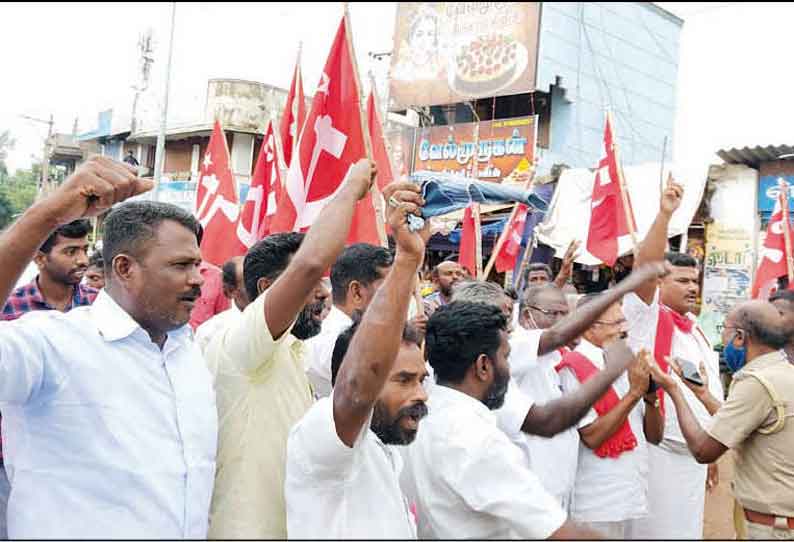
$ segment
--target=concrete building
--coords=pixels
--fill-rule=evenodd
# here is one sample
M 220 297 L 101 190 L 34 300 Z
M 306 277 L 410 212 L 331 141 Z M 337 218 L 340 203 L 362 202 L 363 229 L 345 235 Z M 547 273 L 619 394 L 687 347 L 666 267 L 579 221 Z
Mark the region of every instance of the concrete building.
M 492 99 L 480 99 L 473 102 L 480 120 L 500 119 L 535 114 L 539 115 L 537 148 L 540 159 L 538 174 L 547 174 L 555 163 L 564 163 L 572 167 L 595 167 L 603 153 L 603 132 L 606 109 L 612 110 L 622 162 L 627 165 L 661 161 L 666 136 L 665 161 L 671 161 L 682 20 L 649 2 L 542 2 L 540 14 L 536 92 Z M 474 121 L 475 117 L 467 103 L 430 107 L 433 124 L 440 125 Z
M 208 83 L 205 107 L 190 122 L 169 124 L 166 130 L 165 159 L 162 180 L 150 197 L 177 204 L 192 212 L 201 157 L 207 148 L 215 119 L 219 119 L 226 135 L 231 167 L 237 183 L 241 201 L 245 199 L 267 121 L 280 115 L 286 102 L 287 90 L 257 82 L 228 79 L 212 79 Z M 121 160 L 131 150 L 141 166 L 142 176 L 152 176 L 154 172 L 155 155 L 159 126 L 152 123 L 139 125 L 141 129 L 131 134 L 127 119 L 114 119 L 114 112 L 110 110 L 99 114 L 97 128 L 78 137 L 81 141 L 95 141 L 100 153 Z

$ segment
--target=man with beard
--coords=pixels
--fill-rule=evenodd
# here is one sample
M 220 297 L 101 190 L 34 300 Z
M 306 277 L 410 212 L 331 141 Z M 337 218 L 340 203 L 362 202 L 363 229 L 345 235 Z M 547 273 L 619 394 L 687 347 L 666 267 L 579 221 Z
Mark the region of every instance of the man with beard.
M 703 364 L 708 375 L 709 408 L 688 388 L 682 387 L 681 392 L 702 426 L 707 426 L 724 398 L 720 380 L 718 356 L 693 315 L 699 290 L 699 272 L 696 260 L 685 254 L 666 252 L 669 222 L 683 199 L 683 187 L 670 179 L 661 197 L 660 209 L 635 258 L 635 265 L 640 266 L 646 263 L 667 261 L 672 267 L 671 273 L 662 279 L 650 281 L 642 288 L 624 298 L 623 310 L 629 325 L 629 335 L 633 346 L 642 347 L 652 354 L 662 368 L 668 368 L 667 357 L 686 360 L 698 367 Z M 713 488 L 717 482 L 716 464 L 707 467 L 698 463 L 687 448 L 674 408 L 665 408 L 670 399 L 660 390 L 658 394 L 659 406 L 665 414 L 664 438 L 660 445 L 649 445 L 649 516 L 638 523 L 634 533 L 638 538 L 697 539 L 702 537 L 706 486 Z
M 214 368 L 220 426 L 217 475 L 211 513 L 210 538 L 283 538 L 287 537 L 284 492 L 287 441 L 289 430 L 306 413 L 313 401 L 313 394 L 305 373 L 305 340 L 319 333 L 327 293 L 321 278 L 343 250 L 357 202 L 368 193 L 377 169 L 367 160 L 361 160 L 353 166 L 336 196 L 324 208 L 307 234 L 287 233 L 271 235 L 254 245 L 244 259 L 244 280 L 250 303 L 241 316 L 216 335 L 207 347 L 206 362 Z M 405 183 L 392 183 L 383 191 L 387 198 L 404 193 Z
M 647 442 L 657 444 L 663 439 L 664 417 L 655 403 L 656 395 L 649 391 L 650 379 L 649 353 L 641 351 L 635 363 L 619 377 L 579 423 L 578 465 L 574 487 L 571 512 L 573 519 L 585 523 L 608 539 L 634 539 L 634 525 L 641 523 L 648 514 L 647 461 Z M 627 324 L 619 303 L 615 303 L 598 318 L 584 334 L 581 342 L 573 352 L 567 352 L 557 367 L 564 394 L 576 393 L 581 386 L 606 370 L 609 365 L 605 360 L 605 349 L 626 334 Z M 604 294 L 592 294 L 580 299 L 579 308 L 597 302 Z
M 462 538 L 480 539 L 549 538 L 561 539 L 594 537 L 594 533 L 578 528 L 566 520 L 566 514 L 552 496 L 546 492 L 530 468 L 525 455 L 498 427 L 494 411 L 503 405 L 510 377 L 507 319 L 500 308 L 482 303 L 455 301 L 438 310 L 428 322 L 426 338 L 426 356 L 436 375 L 436 385 L 431 388 L 428 402 L 432 407 L 414 443 L 405 450 L 406 473 L 403 479 L 403 490 L 416 503 L 419 538 L 457 539 Z M 615 345 L 613 363 L 625 364 L 632 354 L 624 345 Z
M 525 453 L 531 466 L 545 488 L 567 512 L 572 501 L 579 451 L 579 437 L 576 425 L 589 411 L 592 406 L 626 370 L 626 365 L 612 364 L 573 393 L 562 394 L 559 375 L 555 369 L 568 345 L 602 317 L 604 312 L 627 293 L 644 284 L 649 276 L 663 276 L 668 270 L 661 263 L 638 270 L 630 280 L 609 290 L 592 303 L 570 315 L 563 293 L 556 285 L 548 283 L 526 289 L 521 305 L 520 324 L 510 334 L 511 353 L 508 361 L 511 369 L 511 382 L 504 406 L 496 411 L 498 425 Z M 453 291 L 453 301 L 480 302 L 500 307 L 509 321 L 510 300 L 496 284 L 483 282 L 459 283 Z
M 6 464 L 12 488 L 8 506 L 9 537 L 13 539 L 206 538 L 210 498 L 214 478 L 217 418 L 210 376 L 186 324 L 202 284 L 197 268 L 200 261 L 196 218 L 175 206 L 140 200 L 116 206 L 105 218 L 103 251 L 107 283 L 91 306 L 76 308 L 65 314 L 58 311 L 35 311 L 13 322 L 0 322 L 0 405 L 9 434 L 6 444 Z M 6 295 L 23 269 L 56 226 L 109 211 L 114 204 L 152 189 L 152 180 L 138 179 L 130 167 L 102 156 L 90 158 L 51 194 L 35 203 L 0 238 L 0 298 Z
M 449 303 L 451 298 L 453 286 L 464 279 L 464 272 L 462 267 L 457 263 L 453 261 L 444 261 L 436 266 L 431 273 L 431 278 L 436 291 L 424 299 L 424 309 L 425 315 L 429 318 L 438 307 L 443 306 Z
M 407 539 L 416 537 L 415 523 L 398 485 L 402 462 L 398 450 L 392 447 L 410 444 L 417 434 L 419 421 L 427 414 L 426 394 L 422 384 L 427 374 L 420 347 L 420 338 L 413 326 L 406 326 L 406 315 L 417 271 L 422 261 L 429 228 L 413 234 L 408 228 L 406 214 L 418 212 L 419 188 L 412 185 L 402 196 L 402 203 L 396 207 L 390 204 L 389 224 L 396 240 L 396 259 L 362 319 L 338 337 L 333 353 L 331 370 L 334 387 L 331 396 L 321 399 L 292 430 L 288 441 L 286 491 L 288 537 L 302 539 L 369 539 L 384 538 Z
M 33 260 L 39 271 L 38 275 L 29 283 L 14 290 L 4 305 L 0 320 L 14 321 L 30 311 L 51 310 L 67 312 L 73 308 L 89 305 L 93 302 L 97 294 L 97 290 L 81 283 L 88 265 L 87 253 L 89 245 L 87 237 L 92 228 L 88 219 L 80 219 L 59 227 L 42 244 Z M 0 538 L 6 538 L 6 508 L 10 489 L 2 460 L 2 450 L 0 447 Z

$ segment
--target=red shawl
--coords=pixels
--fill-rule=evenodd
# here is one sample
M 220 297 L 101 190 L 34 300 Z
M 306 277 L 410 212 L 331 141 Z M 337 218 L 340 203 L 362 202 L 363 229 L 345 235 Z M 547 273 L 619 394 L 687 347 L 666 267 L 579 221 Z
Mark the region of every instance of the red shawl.
M 602 459 L 608 457 L 617 458 L 624 452 L 633 450 L 637 445 L 637 441 L 627 418 L 623 423 L 594 453 Z M 599 372 L 598 368 L 585 356 L 577 352 L 567 352 L 556 368 L 558 372 L 565 367 L 572 370 L 579 381 L 583 383 Z M 620 398 L 611 385 L 608 390 L 594 405 L 594 409 L 600 417 L 605 415 L 620 402 Z
M 667 373 L 669 369 L 669 365 L 666 358 L 671 356 L 672 348 L 672 341 L 674 333 L 674 329 L 677 328 L 682 332 L 688 334 L 692 333 L 694 322 L 687 317 L 680 314 L 666 306 L 660 304 L 656 334 L 654 354 L 657 363 L 662 371 Z M 664 392 L 660 387 L 657 392 L 660 402 L 662 415 L 665 413 Z

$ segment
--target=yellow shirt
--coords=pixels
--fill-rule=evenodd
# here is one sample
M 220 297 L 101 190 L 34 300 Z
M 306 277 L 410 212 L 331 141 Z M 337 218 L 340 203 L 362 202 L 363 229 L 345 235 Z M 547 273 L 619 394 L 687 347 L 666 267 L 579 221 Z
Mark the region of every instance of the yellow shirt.
M 714 416 L 712 425 L 708 431 L 711 436 L 736 452 L 735 495 L 743 507 L 758 512 L 794 518 L 794 369 L 780 352 L 774 352 L 756 358 L 734 376 L 734 382 L 724 405 Z M 744 370 L 751 370 L 763 376 L 771 383 L 780 399 L 785 402 L 786 422 L 782 431 L 769 435 L 760 434 L 757 430 L 772 426 L 778 420 L 770 395 L 757 379 L 744 374 Z
M 206 350 L 206 361 L 214 373 L 219 426 L 219 439 L 214 493 L 210 513 L 209 539 L 236 539 L 287 538 L 284 490 L 287 439 L 290 429 L 307 411 L 312 403 L 312 392 L 303 367 L 304 345 L 287 331 L 275 341 L 266 325 L 264 313 L 266 292 L 248 306 L 239 318 L 231 322 L 212 339 Z

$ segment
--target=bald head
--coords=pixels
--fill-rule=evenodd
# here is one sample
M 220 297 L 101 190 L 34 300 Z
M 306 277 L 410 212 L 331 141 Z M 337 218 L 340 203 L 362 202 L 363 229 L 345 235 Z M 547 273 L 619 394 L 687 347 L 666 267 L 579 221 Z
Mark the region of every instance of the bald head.
M 750 350 L 754 349 L 758 350 L 760 354 L 783 348 L 786 343 L 786 338 L 780 313 L 771 303 L 759 300 L 744 302 L 737 306 L 727 315 L 723 332 L 723 343 L 726 344 L 735 339 L 742 341 L 748 350 L 748 361 L 750 358 Z M 735 343 L 735 346 L 741 346 Z

